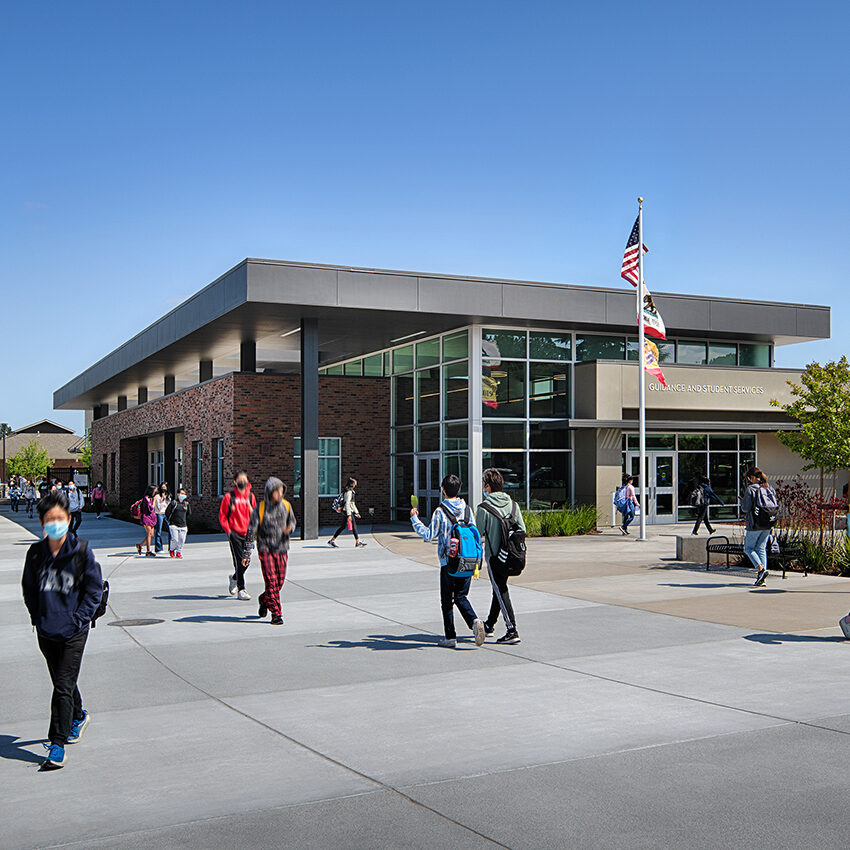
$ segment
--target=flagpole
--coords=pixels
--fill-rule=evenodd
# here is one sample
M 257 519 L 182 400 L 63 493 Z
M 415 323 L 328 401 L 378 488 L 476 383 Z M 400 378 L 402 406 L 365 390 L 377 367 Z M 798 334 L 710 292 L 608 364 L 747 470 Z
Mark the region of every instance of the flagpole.
M 645 338 L 643 316 L 643 295 L 644 287 L 643 264 L 643 233 L 642 210 L 643 197 L 639 197 L 638 236 L 638 274 L 639 282 L 637 290 L 638 356 L 639 378 L 639 448 L 640 460 L 639 473 L 640 531 L 639 542 L 646 542 L 647 483 L 646 478 L 647 471 L 646 464 L 646 445 L 645 388 L 646 384 L 644 362 L 644 354 Z

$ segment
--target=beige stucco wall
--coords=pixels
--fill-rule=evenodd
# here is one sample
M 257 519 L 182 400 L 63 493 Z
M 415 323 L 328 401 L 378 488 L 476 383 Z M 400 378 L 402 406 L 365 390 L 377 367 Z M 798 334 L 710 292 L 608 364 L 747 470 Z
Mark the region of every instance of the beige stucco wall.
M 767 475 L 771 483 L 781 480 L 788 481 L 798 475 L 813 489 L 818 489 L 820 485 L 820 472 L 816 469 L 801 471 L 804 461 L 784 446 L 779 440 L 776 433 L 760 433 L 757 437 L 757 461 L 759 466 Z M 836 479 L 837 494 L 841 494 L 843 486 L 848 482 L 848 473 L 844 471 L 837 474 Z M 831 474 L 826 474 L 824 484 L 827 495 L 831 492 L 833 485 L 833 479 Z

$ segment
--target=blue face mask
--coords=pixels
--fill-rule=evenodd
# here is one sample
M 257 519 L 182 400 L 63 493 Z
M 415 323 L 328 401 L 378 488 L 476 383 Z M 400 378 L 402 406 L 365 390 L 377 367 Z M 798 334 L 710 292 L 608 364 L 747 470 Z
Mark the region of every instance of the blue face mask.
M 184 494 L 180 494 L 178 495 L 178 499 L 181 503 L 182 502 L 186 499 L 186 495 Z
M 44 530 L 48 537 L 53 540 L 58 540 L 62 538 L 67 534 L 69 526 L 68 521 L 54 521 L 45 523 Z

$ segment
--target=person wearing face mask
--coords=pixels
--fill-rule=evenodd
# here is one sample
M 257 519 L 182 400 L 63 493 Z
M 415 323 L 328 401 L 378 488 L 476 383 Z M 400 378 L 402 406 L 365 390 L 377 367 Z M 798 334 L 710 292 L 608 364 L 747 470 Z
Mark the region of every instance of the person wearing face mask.
M 188 518 L 191 512 L 185 489 L 179 488 L 176 500 L 171 502 L 166 510 L 165 516 L 169 524 L 169 551 L 170 557 L 182 558 L 182 550 L 186 539 Z
M 71 517 L 69 533 L 75 537 L 82 520 L 82 513 L 85 503 L 84 497 L 72 479 L 68 484 L 66 489 L 69 503 L 70 519 Z
M 42 764 L 44 771 L 64 767 L 66 744 L 77 743 L 89 722 L 89 715 L 84 709 L 77 682 L 90 625 L 100 604 L 103 591 L 101 568 L 87 543 L 70 534 L 70 514 L 68 497 L 62 490 L 49 494 L 38 503 L 38 511 L 45 538 L 28 548 L 22 578 L 23 598 L 38 637 L 38 644 L 47 664 L 53 686 L 47 748 L 48 756 Z
M 229 594 L 238 596 L 240 600 L 251 600 L 246 590 L 244 577 L 248 564 L 244 562 L 243 553 L 245 546 L 245 539 L 252 513 L 257 504 L 256 498 L 251 491 L 251 487 L 247 474 L 243 469 L 235 475 L 233 491 L 222 498 L 219 514 L 220 525 L 228 537 L 234 569 L 229 578 Z

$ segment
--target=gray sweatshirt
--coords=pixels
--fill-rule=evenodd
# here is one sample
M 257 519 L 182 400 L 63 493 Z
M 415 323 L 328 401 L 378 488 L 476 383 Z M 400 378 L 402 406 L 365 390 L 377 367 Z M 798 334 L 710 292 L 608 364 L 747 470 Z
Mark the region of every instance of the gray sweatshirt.
M 488 560 L 498 553 L 501 542 L 501 526 L 497 519 L 486 510 L 479 509 L 476 513 L 476 524 L 480 533 L 485 540 L 485 556 Z M 502 492 L 488 493 L 484 495 L 484 502 L 496 509 L 499 514 L 504 517 L 510 516 L 512 508 L 512 500 L 508 493 Z M 525 526 L 521 510 L 517 509 L 516 518 L 519 525 L 525 530 Z
M 264 498 L 253 510 L 246 535 L 243 553 L 244 558 L 250 558 L 255 538 L 258 551 L 279 554 L 288 553 L 290 536 L 288 526 L 296 526 L 296 518 L 289 503 L 284 499 L 276 503 L 271 500 L 271 494 L 282 485 L 281 481 L 273 476 L 266 481 Z M 260 511 L 263 506 L 263 520 L 260 524 Z

